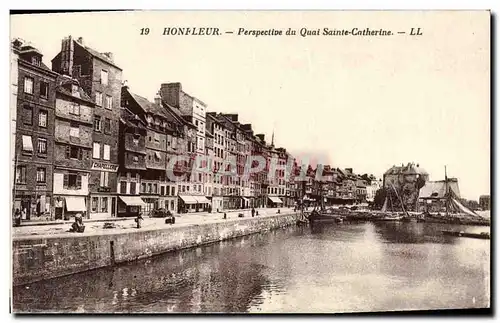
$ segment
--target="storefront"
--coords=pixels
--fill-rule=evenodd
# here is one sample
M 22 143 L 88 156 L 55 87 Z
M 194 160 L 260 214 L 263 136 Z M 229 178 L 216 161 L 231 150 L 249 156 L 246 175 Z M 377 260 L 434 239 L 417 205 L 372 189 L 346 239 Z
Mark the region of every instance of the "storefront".
M 186 195 L 179 195 L 179 201 L 178 206 L 179 204 L 178 213 L 200 212 L 204 212 L 208 211 L 211 204 L 210 200 L 204 196 Z
M 273 196 L 268 196 L 268 200 L 269 202 L 268 206 L 271 207 L 281 207 L 283 206 L 283 202 L 279 197 Z
M 147 205 L 139 196 L 119 196 L 118 206 L 118 210 L 117 217 L 135 217 L 142 213 L 142 209 Z
M 61 219 L 68 220 L 73 217 L 77 214 L 81 214 L 83 218 L 87 218 L 87 198 L 82 196 L 54 196 L 54 216 L 56 220 Z

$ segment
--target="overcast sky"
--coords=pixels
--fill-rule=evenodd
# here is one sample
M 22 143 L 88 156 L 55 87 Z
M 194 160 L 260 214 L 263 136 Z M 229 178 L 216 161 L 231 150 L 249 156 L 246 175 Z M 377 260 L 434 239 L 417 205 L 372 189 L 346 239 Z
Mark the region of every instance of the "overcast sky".
M 335 167 L 352 167 L 356 173 L 372 173 L 379 177 L 393 165 L 414 161 L 429 172 L 432 180 L 444 179 L 444 165 L 448 165 L 448 176 L 458 177 L 462 196 L 476 200 L 482 194 L 490 194 L 490 77 L 489 12 L 307 12 L 159 12 L 107 13 L 11 16 L 11 38 L 18 37 L 31 42 L 44 53 L 44 62 L 51 68 L 50 60 L 59 52 L 61 39 L 66 36 L 83 37 L 85 44 L 101 52 L 114 52 L 115 61 L 124 71 L 123 77 L 133 92 L 152 100 L 162 82 L 181 82 L 185 91 L 205 102 L 210 111 L 238 113 L 242 123 L 252 123 L 256 133 L 264 133 L 269 140 L 274 128 L 276 145 L 285 147 L 293 153 L 312 152 L 326 159 Z M 406 31 L 406 35 L 383 37 L 298 36 L 266 37 L 241 36 L 226 34 L 217 37 L 183 36 L 161 36 L 164 27 L 216 27 L 237 33 L 238 28 L 256 29 L 319 28 L 341 29 L 364 28 Z M 411 27 L 420 27 L 424 36 L 414 37 L 407 35 Z M 150 28 L 149 36 L 140 36 L 140 28 Z

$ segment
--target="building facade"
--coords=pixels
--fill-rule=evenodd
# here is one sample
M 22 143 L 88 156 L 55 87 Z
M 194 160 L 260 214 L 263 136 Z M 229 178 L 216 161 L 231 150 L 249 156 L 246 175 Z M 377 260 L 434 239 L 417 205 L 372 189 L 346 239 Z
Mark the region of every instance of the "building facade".
M 94 103 L 80 86 L 78 80 L 62 74 L 59 78 L 56 95 L 55 114 L 53 189 L 54 201 L 54 219 L 67 219 L 79 213 L 87 217 L 90 213 L 89 192 L 88 188 L 90 171 L 92 166 L 92 157 L 93 141 L 92 137 L 94 124 Z
M 57 74 L 49 69 L 42 61 L 43 55 L 35 47 L 16 42 L 14 46 L 19 54 L 18 63 L 18 84 L 15 137 L 15 150 L 14 163 L 15 167 L 14 208 L 23 211 L 24 220 L 43 220 L 50 219 L 53 215 L 53 202 L 52 198 L 53 184 L 54 114 L 56 95 L 55 91 Z
M 91 203 L 90 218 L 104 218 L 116 216 L 117 197 L 118 145 L 119 122 L 121 106 L 120 102 L 122 81 L 122 69 L 115 64 L 112 53 L 101 53 L 85 45 L 82 38 L 74 40 L 71 36 L 62 40 L 61 50 L 52 61 L 52 69 L 59 73 L 70 76 L 78 80 L 80 85 L 86 93 L 95 102 L 94 115 L 94 125 L 100 122 L 103 126 L 99 129 L 95 127 L 92 135 L 93 145 L 92 164 L 89 181 L 89 187 Z

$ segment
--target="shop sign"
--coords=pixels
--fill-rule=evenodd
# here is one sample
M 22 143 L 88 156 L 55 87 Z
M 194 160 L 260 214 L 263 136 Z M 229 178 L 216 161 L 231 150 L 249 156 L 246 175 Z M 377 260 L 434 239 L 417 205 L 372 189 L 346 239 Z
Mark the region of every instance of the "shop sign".
M 111 172 L 117 172 L 118 166 L 118 165 L 111 164 L 99 162 L 93 162 L 92 165 L 92 170 L 97 170 Z

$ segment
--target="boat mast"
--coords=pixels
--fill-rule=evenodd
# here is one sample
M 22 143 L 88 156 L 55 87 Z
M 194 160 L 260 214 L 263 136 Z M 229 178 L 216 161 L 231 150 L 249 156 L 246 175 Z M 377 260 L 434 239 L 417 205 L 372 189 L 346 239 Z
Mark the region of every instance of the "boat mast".
M 448 218 L 449 214 L 448 205 L 449 203 L 449 191 L 448 182 L 446 166 L 445 164 L 445 197 L 446 215 Z

